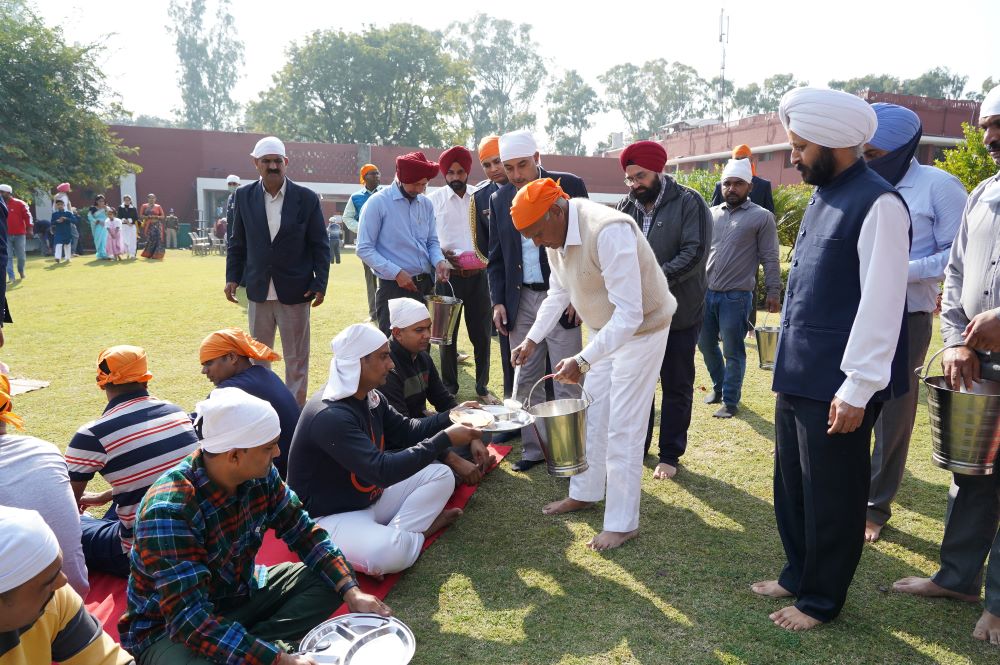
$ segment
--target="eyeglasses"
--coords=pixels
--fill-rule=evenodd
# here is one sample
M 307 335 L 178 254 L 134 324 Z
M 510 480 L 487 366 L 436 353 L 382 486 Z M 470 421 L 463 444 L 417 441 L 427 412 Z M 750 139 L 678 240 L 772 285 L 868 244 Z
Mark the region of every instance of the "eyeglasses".
M 646 178 L 649 174 L 646 172 L 639 172 L 632 176 L 626 176 L 623 183 L 630 187 L 636 184 L 641 184 L 640 181 Z

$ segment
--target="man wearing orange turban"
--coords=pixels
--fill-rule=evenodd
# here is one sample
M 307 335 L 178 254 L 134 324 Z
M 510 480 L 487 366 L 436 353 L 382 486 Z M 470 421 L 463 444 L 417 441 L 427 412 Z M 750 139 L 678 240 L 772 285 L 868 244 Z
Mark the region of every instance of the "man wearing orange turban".
M 198 439 L 187 413 L 178 406 L 150 395 L 146 386 L 153 376 L 148 370 L 146 351 L 138 346 L 118 345 L 102 350 L 97 358 L 97 384 L 105 393 L 108 404 L 100 417 L 80 427 L 70 442 L 65 455 L 72 487 L 77 503 L 82 507 L 101 506 L 113 500 L 113 506 L 101 520 L 84 513 L 80 518 L 83 535 L 83 548 L 88 568 L 124 577 L 129 575 L 128 555 L 131 549 L 136 510 L 148 487 L 166 470 L 178 463 L 198 446 Z M 98 471 L 110 486 L 110 491 L 86 492 L 87 484 Z
M 269 347 L 238 328 L 228 328 L 209 333 L 200 344 L 199 357 L 203 373 L 217 388 L 236 387 L 271 404 L 278 415 L 280 427 L 279 446 L 281 455 L 273 461 L 282 479 L 286 476 L 287 462 L 291 441 L 301 410 L 294 396 L 278 376 L 265 365 L 252 362 L 269 363 L 280 360 L 281 356 Z
M 551 271 L 548 292 L 523 343 L 512 349 L 512 361 L 519 366 L 527 361 L 570 304 L 592 332 L 587 345 L 577 355 L 561 359 L 554 368 L 559 383 L 579 383 L 585 373 L 587 392 L 600 397 L 587 410 L 587 467 L 571 478 L 568 498 L 545 505 L 543 512 L 550 515 L 580 510 L 606 498 L 603 531 L 588 542 L 590 548 L 600 551 L 617 547 L 637 535 L 646 415 L 653 396 L 672 317 L 677 305 L 658 260 L 632 217 L 587 199 L 569 199 L 557 182 L 547 178 L 529 183 L 515 195 L 510 213 L 515 226 L 525 238 L 545 248 Z

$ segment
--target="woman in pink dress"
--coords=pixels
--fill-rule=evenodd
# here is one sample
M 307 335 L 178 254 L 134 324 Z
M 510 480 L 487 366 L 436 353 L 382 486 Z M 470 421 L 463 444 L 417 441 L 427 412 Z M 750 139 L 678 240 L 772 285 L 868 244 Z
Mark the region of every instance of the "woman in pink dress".
M 124 245 L 122 241 L 121 222 L 116 216 L 116 210 L 109 206 L 107 209 L 106 232 L 107 230 L 106 252 L 110 258 L 120 261 L 125 253 Z

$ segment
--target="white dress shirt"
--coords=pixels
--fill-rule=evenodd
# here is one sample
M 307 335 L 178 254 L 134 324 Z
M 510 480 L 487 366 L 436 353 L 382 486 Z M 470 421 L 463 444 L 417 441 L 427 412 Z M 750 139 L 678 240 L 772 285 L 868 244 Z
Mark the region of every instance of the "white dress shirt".
M 888 385 L 891 378 L 891 367 L 901 329 L 903 306 L 906 298 L 909 269 L 908 235 L 910 220 L 906 207 L 895 195 L 886 193 L 877 198 L 863 221 L 857 245 L 860 264 L 861 299 L 840 367 L 847 377 L 835 395 L 854 407 L 864 408 L 874 394 Z
M 266 218 L 272 243 L 277 234 L 281 224 L 281 214 L 287 182 L 287 178 L 275 196 L 271 196 L 269 192 L 262 185 L 264 200 Z M 269 287 L 266 301 L 278 300 L 272 277 L 269 282 Z
M 434 191 L 427 196 L 433 204 L 439 242 L 443 251 L 454 251 L 460 254 L 464 252 L 475 251 L 471 232 L 470 211 L 472 197 L 468 186 L 463 196 L 459 196 L 451 187 L 445 186 Z
M 607 324 L 593 335 L 580 354 L 591 366 L 618 349 L 632 337 L 643 321 L 641 276 L 637 248 L 639 239 L 626 222 L 607 224 L 597 237 L 598 249 L 598 260 L 610 302 L 615 309 Z M 563 286 L 555 269 L 550 273 L 548 295 L 539 308 L 535 321 L 527 335 L 536 344 L 545 338 L 571 303 L 569 293 Z M 556 251 L 565 252 L 566 247 L 582 244 L 576 207 L 571 202 L 568 206 L 567 232 L 564 247 Z

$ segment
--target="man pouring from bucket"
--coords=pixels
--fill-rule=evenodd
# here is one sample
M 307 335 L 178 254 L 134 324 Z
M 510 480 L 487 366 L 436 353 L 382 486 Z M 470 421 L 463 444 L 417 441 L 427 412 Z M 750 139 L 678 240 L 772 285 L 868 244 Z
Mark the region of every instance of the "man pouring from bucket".
M 677 302 L 667 288 L 667 280 L 647 242 L 632 217 L 584 198 L 569 199 L 557 182 L 545 177 L 525 185 L 514 197 L 510 212 L 514 225 L 525 238 L 546 249 L 551 271 L 548 293 L 524 342 L 512 350 L 512 364 L 524 364 L 570 304 L 593 333 L 589 342 L 578 355 L 563 359 L 554 367 L 556 381 L 576 384 L 586 372 L 588 391 L 597 398 L 588 408 L 586 444 L 587 470 L 571 479 L 568 497 L 544 506 L 543 513 L 551 515 L 580 510 L 606 498 L 603 531 L 588 542 L 589 548 L 600 551 L 617 547 L 637 535 L 643 450 L 648 412 Z
M 979 379 L 1000 380 L 1000 275 L 995 267 L 1000 257 L 996 243 L 1000 220 L 1000 176 L 1000 172 L 980 183 L 970 194 L 946 269 L 942 302 L 941 327 L 944 344 L 951 347 L 943 353 L 944 377 L 953 390 L 971 388 Z M 989 556 L 985 586 L 985 608 L 973 631 L 973 638 L 1000 645 L 1000 474 L 988 475 L 954 474 L 940 555 L 940 570 L 931 578 L 908 577 L 894 583 L 894 591 L 932 597 L 945 597 L 978 604 L 983 580 L 983 564 Z M 984 142 L 994 163 L 1000 167 L 1000 85 L 990 90 L 981 106 L 979 126 L 985 131 Z

